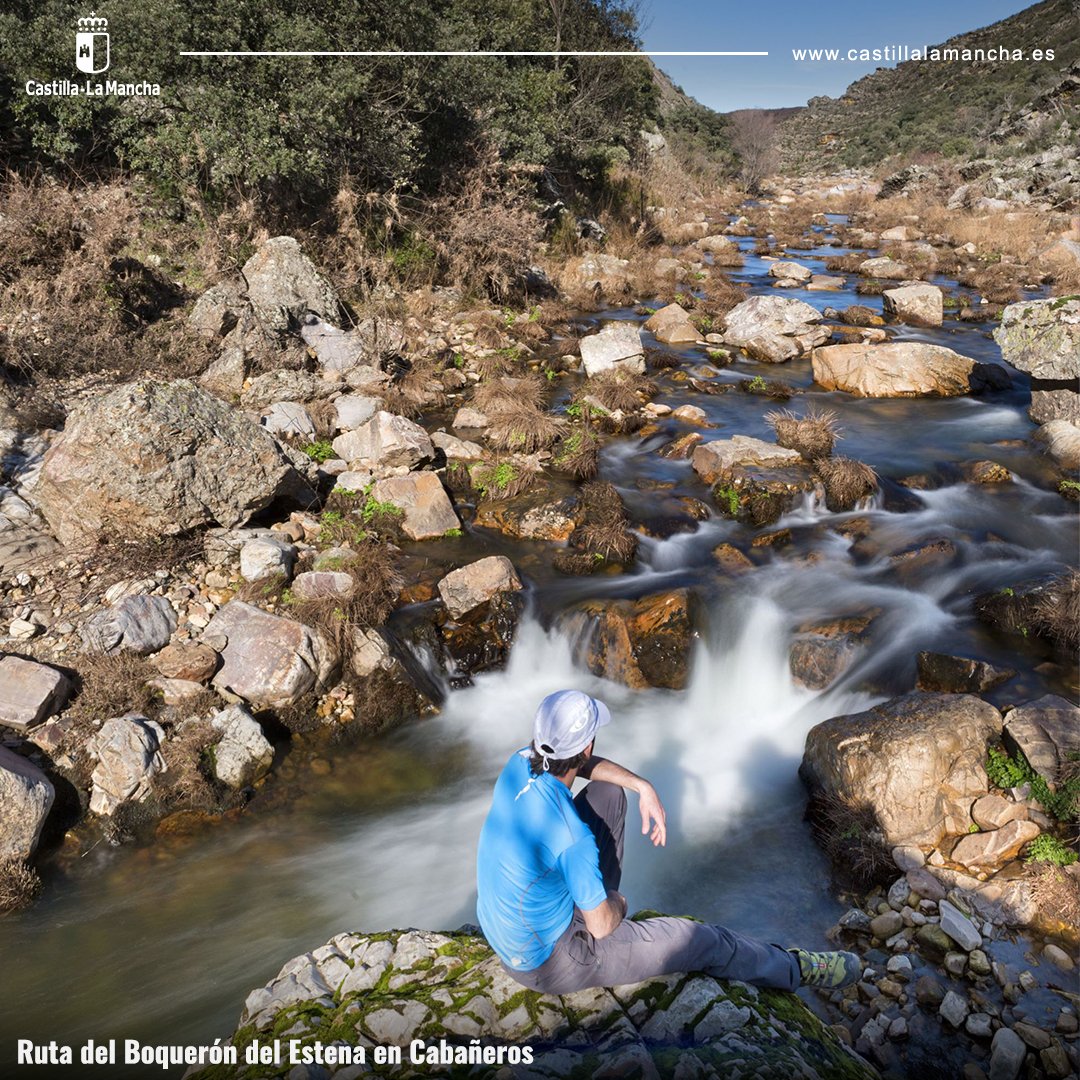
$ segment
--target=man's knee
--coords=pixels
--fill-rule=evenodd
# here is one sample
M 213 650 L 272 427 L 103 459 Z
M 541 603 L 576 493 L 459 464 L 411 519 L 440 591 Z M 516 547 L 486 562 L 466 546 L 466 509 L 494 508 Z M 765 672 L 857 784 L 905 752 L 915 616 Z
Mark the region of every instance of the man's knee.
M 596 813 L 603 819 L 607 821 L 619 820 L 626 816 L 627 804 L 627 797 L 624 789 L 619 785 L 603 781 L 589 781 L 582 794 Z

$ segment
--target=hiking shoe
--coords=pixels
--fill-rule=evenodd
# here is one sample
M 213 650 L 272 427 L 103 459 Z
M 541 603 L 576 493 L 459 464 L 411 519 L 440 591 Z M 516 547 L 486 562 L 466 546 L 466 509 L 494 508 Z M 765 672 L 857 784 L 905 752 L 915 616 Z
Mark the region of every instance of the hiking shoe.
M 860 978 L 862 969 L 860 958 L 854 953 L 845 951 L 825 952 L 812 952 L 800 949 L 791 950 L 798 960 L 801 978 L 801 985 L 829 989 L 843 988 L 856 982 Z

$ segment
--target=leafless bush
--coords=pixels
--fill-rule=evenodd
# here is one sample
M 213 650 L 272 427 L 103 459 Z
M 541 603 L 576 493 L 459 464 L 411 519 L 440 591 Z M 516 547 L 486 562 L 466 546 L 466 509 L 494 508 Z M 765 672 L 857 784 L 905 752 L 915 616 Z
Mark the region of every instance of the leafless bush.
M 895 874 L 895 866 L 874 812 L 870 806 L 855 806 L 837 795 L 817 792 L 809 799 L 807 815 L 816 841 L 828 857 L 839 882 L 845 887 L 862 891 L 891 881 Z
M 495 146 L 477 146 L 474 151 L 472 164 L 449 177 L 442 193 L 431 207 L 429 219 L 434 248 L 445 265 L 450 280 L 465 288 L 503 300 L 520 288 L 525 270 L 533 260 L 542 234 L 542 223 L 531 206 L 526 182 L 504 169 Z
M 827 457 L 831 454 L 836 440 L 840 437 L 836 414 L 830 411 L 819 411 L 811 407 L 803 418 L 788 410 L 772 411 L 765 414 L 765 420 L 775 429 L 778 445 L 785 448 L 797 450 L 805 460 L 810 461 Z
M 38 895 L 41 885 L 40 879 L 34 869 L 20 859 L 8 859 L 0 863 L 0 914 L 17 912 L 30 906 Z
M 766 112 L 759 110 L 743 110 L 733 114 L 734 130 L 732 136 L 732 146 L 739 158 L 739 177 L 749 193 L 758 193 L 762 181 L 775 170 L 777 157 L 777 130 L 775 120 Z
M 872 494 L 877 490 L 877 473 L 867 464 L 845 458 L 821 458 L 814 462 L 814 468 L 825 489 L 827 507 L 831 512 L 844 512 L 853 509 L 858 501 Z

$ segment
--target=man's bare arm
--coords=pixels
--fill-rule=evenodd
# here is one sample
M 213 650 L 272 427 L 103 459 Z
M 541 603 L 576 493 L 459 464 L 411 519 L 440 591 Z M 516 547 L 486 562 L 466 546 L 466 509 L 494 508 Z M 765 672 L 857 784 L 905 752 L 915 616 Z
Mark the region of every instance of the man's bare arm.
M 649 834 L 654 846 L 663 846 L 666 842 L 666 814 L 663 806 L 651 783 L 615 762 L 592 755 L 578 771 L 578 775 L 587 779 L 612 783 L 638 794 L 642 823 L 642 834 Z
M 623 920 L 627 907 L 627 903 L 624 897 L 614 890 L 610 890 L 607 899 L 595 908 L 587 911 L 582 912 L 586 928 L 594 938 L 601 939 L 611 934 Z

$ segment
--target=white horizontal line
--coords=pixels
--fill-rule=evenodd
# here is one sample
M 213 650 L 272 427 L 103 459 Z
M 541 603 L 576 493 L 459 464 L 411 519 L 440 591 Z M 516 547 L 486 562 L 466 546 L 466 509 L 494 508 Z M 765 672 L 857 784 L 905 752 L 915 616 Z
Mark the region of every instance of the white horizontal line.
M 768 56 L 769 52 L 761 51 L 522 51 L 432 51 L 393 51 L 375 50 L 353 51 L 275 51 L 208 50 L 204 51 L 181 51 L 180 56 L 197 57 L 479 57 L 483 56 L 506 57 L 714 57 L 740 56 Z

